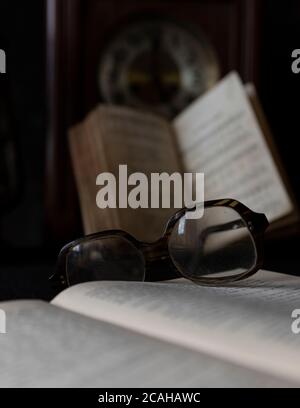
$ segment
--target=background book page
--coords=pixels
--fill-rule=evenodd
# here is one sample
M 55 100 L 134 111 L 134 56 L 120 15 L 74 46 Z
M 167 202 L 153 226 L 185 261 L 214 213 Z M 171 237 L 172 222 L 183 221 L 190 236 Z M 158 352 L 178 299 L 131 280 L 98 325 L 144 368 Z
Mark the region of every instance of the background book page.
M 81 147 L 82 154 L 72 155 L 80 198 L 83 219 L 87 219 L 85 233 L 97 232 L 103 229 L 123 229 L 132 234 L 137 238 L 148 241 L 152 241 L 160 237 L 164 230 L 167 220 L 176 210 L 169 208 L 151 208 L 151 197 L 150 193 L 151 183 L 151 173 L 157 173 L 166 172 L 170 174 L 181 170 L 178 154 L 173 135 L 173 130 L 166 120 L 154 115 L 140 112 L 127 108 L 99 106 L 85 120 L 80 134 L 73 132 L 70 137 L 71 149 L 75 153 L 77 145 Z M 135 172 L 140 172 L 146 175 L 148 179 L 148 208 L 119 208 L 119 194 L 118 183 L 119 165 L 127 165 L 128 177 Z M 113 173 L 117 180 L 117 209 L 99 209 L 96 205 L 96 195 L 102 186 L 96 186 L 96 178 L 99 173 L 104 171 Z M 88 174 L 89 188 L 81 186 L 82 174 Z M 125 198 L 133 187 L 128 186 L 128 192 Z M 110 222 L 103 222 L 104 217 Z
M 174 120 L 174 126 L 176 131 L 178 144 L 185 170 L 192 172 L 205 172 L 205 199 L 233 198 L 242 202 L 253 210 L 265 213 L 271 222 L 291 212 L 293 208 L 290 199 L 260 128 L 243 86 L 237 73 L 233 72 L 227 76 L 210 91 L 195 102 Z
M 84 122 L 73 127 L 69 132 L 69 145 L 72 162 L 78 193 L 84 230 L 86 234 L 101 230 L 117 228 L 118 224 L 118 217 L 115 209 L 102 209 L 101 216 L 97 215 L 95 198 L 97 193 L 96 178 L 97 174 L 106 171 L 107 165 L 104 151 L 100 135 L 95 142 L 93 139 L 93 124 L 94 126 L 93 116 L 89 116 Z

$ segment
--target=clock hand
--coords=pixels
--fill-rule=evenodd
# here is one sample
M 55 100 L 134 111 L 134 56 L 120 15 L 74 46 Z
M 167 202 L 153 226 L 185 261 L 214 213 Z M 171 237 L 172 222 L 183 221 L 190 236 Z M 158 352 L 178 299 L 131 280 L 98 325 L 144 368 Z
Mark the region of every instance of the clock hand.
M 152 81 L 154 85 L 158 92 L 158 96 L 160 101 L 164 102 L 168 102 L 168 95 L 166 94 L 164 85 L 161 79 L 161 56 L 162 52 L 161 29 L 159 28 L 158 32 L 154 36 L 152 40 L 151 47 L 151 73 Z

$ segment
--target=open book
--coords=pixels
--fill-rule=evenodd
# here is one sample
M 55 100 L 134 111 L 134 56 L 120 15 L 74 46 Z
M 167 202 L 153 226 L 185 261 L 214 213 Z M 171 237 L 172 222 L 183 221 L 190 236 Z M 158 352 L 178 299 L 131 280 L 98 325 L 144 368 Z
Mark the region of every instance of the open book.
M 292 316 L 293 310 L 300 307 L 299 300 L 300 282 L 299 278 L 266 271 L 260 271 L 246 281 L 219 287 L 201 287 L 183 279 L 159 283 L 106 281 L 84 283 L 67 289 L 59 294 L 50 304 L 40 301 L 14 301 L 0 304 L 0 308 L 6 312 L 7 334 L 0 334 L 0 386 L 48 386 L 135 387 L 228 387 L 279 387 L 300 385 L 300 334 L 294 334 L 291 326 L 298 323 Z
M 118 177 L 119 164 L 127 164 L 129 173 L 141 172 L 150 177 L 151 173 L 167 172 L 169 174 L 176 172 L 204 173 L 205 199 L 234 198 L 249 206 L 252 210 L 265 213 L 275 228 L 294 224 L 298 216 L 283 172 L 253 86 L 244 87 L 237 73 L 233 72 L 229 74 L 213 88 L 194 102 L 183 112 L 171 122 L 156 115 L 122 107 L 101 105 L 91 112 L 83 122 L 71 129 L 69 136 L 72 160 L 79 194 L 85 233 L 91 233 L 106 229 L 124 229 L 140 239 L 149 240 L 157 238 L 163 231 L 168 217 L 175 212 L 174 208 L 168 209 L 139 208 L 134 210 L 129 208 L 113 208 L 99 209 L 96 205 L 96 198 L 99 188 L 96 184 L 97 175 L 104 172 L 110 172 Z

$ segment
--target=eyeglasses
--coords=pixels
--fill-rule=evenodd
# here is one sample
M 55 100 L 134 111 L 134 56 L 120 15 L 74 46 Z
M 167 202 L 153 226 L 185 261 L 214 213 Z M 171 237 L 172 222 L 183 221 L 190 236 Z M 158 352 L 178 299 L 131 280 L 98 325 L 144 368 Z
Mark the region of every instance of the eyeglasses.
M 201 218 L 195 219 L 188 216 L 188 212 L 195 210 L 185 208 L 180 210 L 172 216 L 168 222 L 163 237 L 152 243 L 140 242 L 125 231 L 115 230 L 105 231 L 89 235 L 74 241 L 65 246 L 60 252 L 56 272 L 50 279 L 61 288 L 88 281 L 100 280 L 153 281 L 184 277 L 198 284 L 215 285 L 219 283 L 228 283 L 246 278 L 252 275 L 262 266 L 263 256 L 263 235 L 269 224 L 265 215 L 254 212 L 236 200 L 230 199 L 204 201 L 204 212 Z

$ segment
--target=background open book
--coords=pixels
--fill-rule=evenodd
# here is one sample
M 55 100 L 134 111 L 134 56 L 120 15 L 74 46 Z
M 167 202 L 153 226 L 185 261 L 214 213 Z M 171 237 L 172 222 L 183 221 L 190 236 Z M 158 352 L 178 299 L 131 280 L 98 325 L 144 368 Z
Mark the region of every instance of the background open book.
M 33 386 L 152 387 L 227 387 L 279 387 L 300 385 L 300 334 L 294 334 L 291 329 L 292 321 L 291 312 L 299 306 L 300 278 L 260 270 L 257 275 L 245 281 L 221 287 L 201 287 L 183 279 L 161 283 L 125 282 L 89 282 L 74 286 L 62 292 L 49 304 L 39 301 L 19 301 L 0 303 L 0 308 L 6 311 L 7 323 L 7 334 L 0 334 L 0 386 Z
M 121 228 L 144 240 L 156 239 L 162 233 L 166 221 L 175 209 L 97 209 L 96 198 L 97 193 L 96 178 L 99 173 L 112 171 L 117 177 L 119 164 L 127 164 L 129 173 L 137 171 L 149 175 L 154 172 L 203 172 L 205 177 L 205 199 L 234 198 L 249 206 L 252 210 L 265 213 L 272 224 L 273 229 L 295 225 L 298 214 L 289 190 L 287 181 L 283 171 L 253 86 L 244 87 L 237 73 L 233 72 L 228 75 L 213 88 L 194 102 L 171 123 L 156 115 L 125 108 L 101 105 L 91 112 L 85 120 L 70 131 L 70 147 L 80 200 L 85 233 L 90 233 L 106 229 Z

